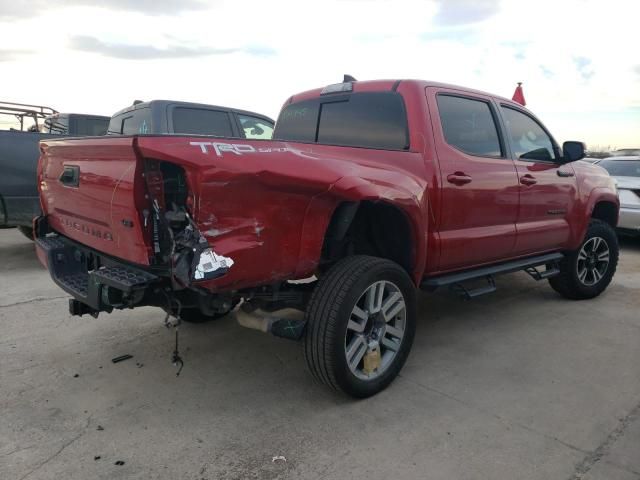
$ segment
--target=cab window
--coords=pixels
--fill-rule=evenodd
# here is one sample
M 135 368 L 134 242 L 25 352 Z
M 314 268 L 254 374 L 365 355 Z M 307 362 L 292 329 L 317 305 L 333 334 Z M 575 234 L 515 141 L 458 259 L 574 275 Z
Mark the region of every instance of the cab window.
M 362 92 L 352 94 L 321 97 L 290 104 L 283 109 L 276 124 L 274 138 L 278 140 L 351 147 L 392 150 L 409 150 L 409 138 L 406 112 L 402 96 L 395 92 Z
M 67 135 L 69 131 L 69 121 L 68 117 L 63 115 L 53 116 L 45 118 L 44 127 L 42 130 L 43 133 L 58 134 L 63 135 Z
M 234 137 L 228 112 L 198 108 L 178 107 L 173 110 L 173 133 L 180 134 L 185 134 L 208 135 L 224 137 Z
M 470 155 L 489 157 L 499 157 L 503 155 L 495 121 L 488 103 L 484 101 L 450 95 L 438 94 L 437 99 L 439 113 L 445 140 L 449 145 Z
M 143 134 L 152 133 L 151 109 L 147 107 L 129 111 L 119 115 L 112 117 L 109 123 L 107 134 L 112 135 L 119 135 L 117 134 L 130 135 Z
M 76 117 L 72 117 L 72 129 L 74 135 L 83 136 L 101 136 L 106 134 L 109 122 L 109 118 L 87 117 L 80 116 Z
M 517 159 L 539 161 L 554 161 L 556 157 L 554 150 L 553 143 L 550 137 L 543 129 L 540 124 L 527 115 L 512 108 L 504 106 L 502 108 L 503 115 L 514 154 Z
M 270 140 L 273 135 L 274 128 L 273 124 L 264 119 L 256 117 L 240 114 L 238 114 L 238 119 L 241 125 L 245 138 L 250 139 L 261 139 Z

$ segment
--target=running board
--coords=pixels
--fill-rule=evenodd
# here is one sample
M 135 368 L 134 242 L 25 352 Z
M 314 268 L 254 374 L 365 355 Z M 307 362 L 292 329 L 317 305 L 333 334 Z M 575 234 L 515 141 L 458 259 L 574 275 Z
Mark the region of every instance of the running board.
M 465 271 L 448 274 L 424 279 L 421 283 L 421 288 L 425 290 L 432 291 L 445 286 L 454 286 L 453 288 L 461 293 L 467 298 L 473 298 L 483 294 L 495 291 L 495 284 L 492 278 L 496 275 L 511 273 L 524 270 L 535 279 L 538 280 L 549 278 L 559 273 L 558 263 L 565 257 L 562 253 L 556 252 L 512 261 Z M 487 279 L 488 286 L 470 290 L 462 286 L 462 282 L 481 279 Z M 540 272 L 536 267 L 546 266 L 546 270 Z

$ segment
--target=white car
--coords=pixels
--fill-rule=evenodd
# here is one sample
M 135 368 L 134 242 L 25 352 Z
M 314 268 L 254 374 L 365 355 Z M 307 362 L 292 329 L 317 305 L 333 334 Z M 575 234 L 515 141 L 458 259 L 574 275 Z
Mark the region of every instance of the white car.
M 640 234 L 640 156 L 621 156 L 617 157 L 610 157 L 602 160 L 596 164 L 606 169 L 616 182 L 618 190 L 620 202 L 620 212 L 618 228 L 626 232 L 636 234 Z

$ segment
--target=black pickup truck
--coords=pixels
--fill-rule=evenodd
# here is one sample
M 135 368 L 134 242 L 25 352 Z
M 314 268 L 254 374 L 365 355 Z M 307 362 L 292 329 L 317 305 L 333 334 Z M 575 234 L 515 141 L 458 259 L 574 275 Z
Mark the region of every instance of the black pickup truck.
M 166 134 L 211 135 L 225 137 L 270 140 L 272 136 L 275 122 L 270 118 L 261 114 L 227 107 L 187 102 L 167 100 L 154 100 L 146 102 L 136 101 L 133 105 L 117 112 L 112 116 L 108 130 L 108 135 Z
M 0 116 L 10 117 L 16 128 L 0 132 L 0 195 L 0 228 L 17 227 L 28 237 L 32 238 L 32 219 L 40 214 L 40 205 L 37 191 L 36 170 L 39 153 L 39 140 L 63 135 L 68 137 L 114 135 L 153 134 L 168 134 L 211 135 L 223 137 L 271 140 L 275 122 L 270 118 L 258 113 L 220 106 L 168 100 L 155 100 L 147 102 L 136 101 L 132 105 L 117 112 L 112 117 L 72 114 L 61 114 L 48 107 L 7 103 L 0 103 Z
M 106 133 L 110 117 L 104 116 L 77 114 L 62 114 L 49 107 L 5 102 L 0 102 L 0 173 L 0 228 L 18 227 L 27 237 L 32 238 L 32 219 L 40 214 L 40 205 L 37 187 L 36 169 L 39 156 L 39 141 L 43 139 L 62 136 L 98 136 Z

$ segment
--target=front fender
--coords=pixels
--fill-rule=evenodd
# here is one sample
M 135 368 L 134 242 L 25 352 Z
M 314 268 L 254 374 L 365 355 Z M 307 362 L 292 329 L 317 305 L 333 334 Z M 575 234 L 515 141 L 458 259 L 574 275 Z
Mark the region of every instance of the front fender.
M 582 242 L 586 234 L 590 221 L 593 216 L 594 210 L 597 204 L 601 202 L 608 202 L 616 205 L 616 213 L 618 214 L 620 206 L 619 199 L 617 193 L 609 187 L 594 187 L 590 193 L 585 205 L 584 214 L 577 223 L 572 240 L 572 249 L 578 248 Z M 616 225 L 618 221 L 618 217 L 616 214 L 615 223 Z

